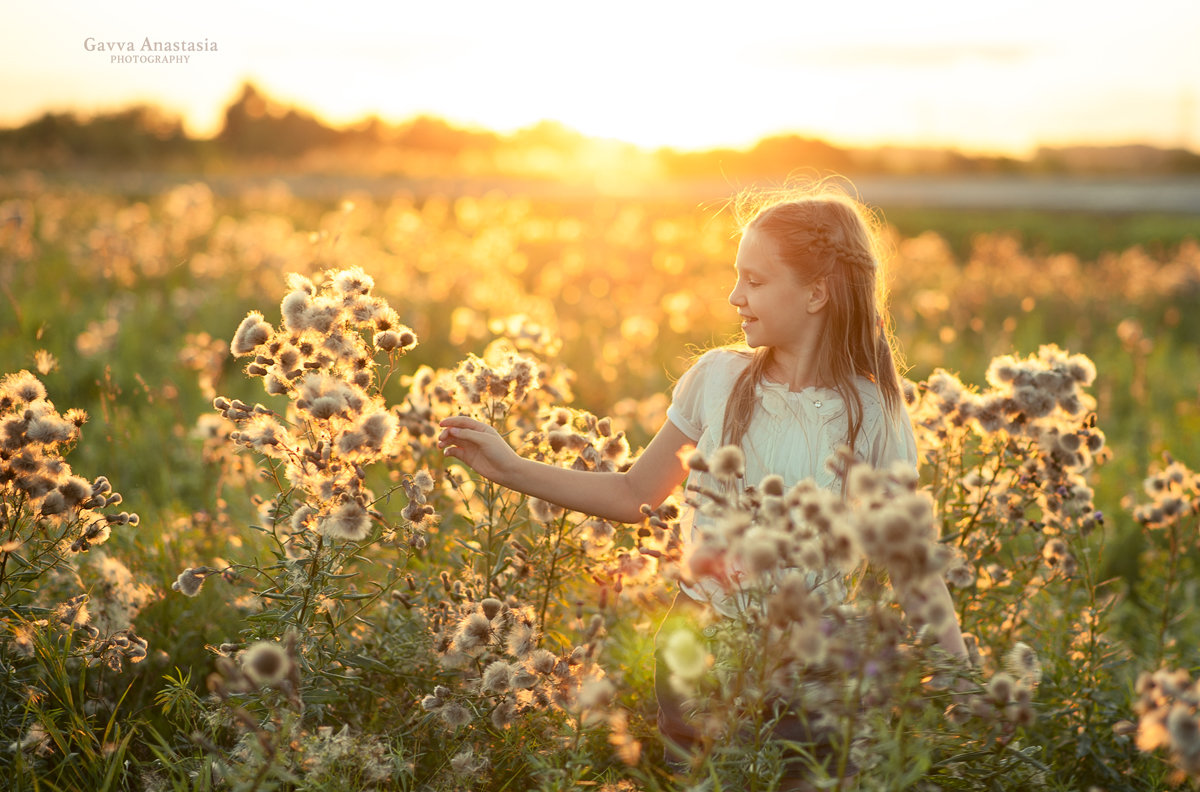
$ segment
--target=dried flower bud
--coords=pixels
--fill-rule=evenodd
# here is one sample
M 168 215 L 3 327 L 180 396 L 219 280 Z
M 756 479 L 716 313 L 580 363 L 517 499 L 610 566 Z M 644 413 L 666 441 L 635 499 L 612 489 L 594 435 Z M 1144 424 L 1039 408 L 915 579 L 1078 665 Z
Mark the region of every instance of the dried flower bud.
M 487 597 L 480 603 L 484 615 L 489 621 L 494 620 L 501 610 L 503 603 L 498 599 L 491 597 Z

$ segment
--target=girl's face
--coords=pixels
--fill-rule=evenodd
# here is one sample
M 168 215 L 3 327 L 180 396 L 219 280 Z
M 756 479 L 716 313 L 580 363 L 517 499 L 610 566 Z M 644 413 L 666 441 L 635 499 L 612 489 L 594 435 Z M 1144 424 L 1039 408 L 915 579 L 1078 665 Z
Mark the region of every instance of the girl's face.
M 739 246 L 736 261 L 737 281 L 728 299 L 741 317 L 747 344 L 752 347 L 769 346 L 788 350 L 802 347 L 806 338 L 810 341 L 817 328 L 819 305 L 814 304 L 814 286 L 802 284 L 795 270 L 781 261 L 774 240 L 752 227 L 744 233 Z

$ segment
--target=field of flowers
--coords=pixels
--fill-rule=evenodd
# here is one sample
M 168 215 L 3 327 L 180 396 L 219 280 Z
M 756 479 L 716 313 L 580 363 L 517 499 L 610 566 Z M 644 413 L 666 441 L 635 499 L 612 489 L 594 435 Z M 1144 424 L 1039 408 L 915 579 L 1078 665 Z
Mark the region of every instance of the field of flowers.
M 806 762 L 815 789 L 1148 790 L 1190 786 L 1200 778 L 1197 581 L 1200 436 L 1200 244 L 1114 250 L 1092 258 L 1029 251 L 1011 234 L 981 235 L 959 256 L 936 231 L 891 239 L 892 312 L 909 365 L 908 401 L 923 459 L 920 480 L 845 460 L 846 500 L 768 476 L 735 500 L 691 493 L 720 526 L 682 555 L 678 495 L 635 525 L 614 524 L 505 491 L 443 458 L 435 443 L 437 421 L 462 412 L 492 423 L 526 456 L 582 470 L 622 470 L 664 420 L 671 384 L 698 350 L 731 340 L 736 320 L 726 301 L 736 243 L 729 213 L 691 201 L 398 194 L 388 200 L 350 194 L 337 206 L 294 198 L 282 184 L 219 197 L 197 182 L 133 200 L 22 174 L 0 184 L 0 772 L 19 789 L 776 790 L 788 760 Z M 702 754 L 668 766 L 655 724 L 654 637 L 677 584 L 716 557 L 748 569 L 737 615 L 663 627 L 664 673 L 700 723 Z M 949 615 L 931 607 L 901 615 L 882 566 L 947 580 L 973 657 L 968 669 L 941 654 L 929 637 Z M 772 703 L 802 701 L 820 748 L 773 739 Z M 736 481 L 737 455 L 690 461 Z M 830 570 L 840 585 L 814 589 L 797 569 Z

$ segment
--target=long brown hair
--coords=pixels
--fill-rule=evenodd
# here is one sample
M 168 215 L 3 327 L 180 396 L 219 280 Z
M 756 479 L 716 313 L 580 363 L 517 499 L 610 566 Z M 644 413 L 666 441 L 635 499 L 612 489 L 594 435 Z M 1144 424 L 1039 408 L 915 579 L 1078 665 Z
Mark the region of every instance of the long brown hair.
M 813 188 L 769 193 L 744 194 L 735 201 L 734 211 L 741 233 L 754 228 L 774 241 L 783 262 L 806 284 L 823 277 L 827 285 L 826 316 L 818 343 L 817 379 L 838 391 L 847 408 L 847 441 L 853 451 L 863 423 L 864 405 L 854 378 L 862 376 L 874 383 L 887 410 L 899 410 L 903 402 L 897 365 L 898 355 L 886 306 L 887 291 L 883 271 L 882 239 L 877 218 L 858 202 L 825 182 Z M 759 401 L 756 392 L 771 363 L 772 349 L 764 347 L 754 350 L 750 363 L 735 382 L 725 413 L 722 431 L 723 443 L 741 445 Z

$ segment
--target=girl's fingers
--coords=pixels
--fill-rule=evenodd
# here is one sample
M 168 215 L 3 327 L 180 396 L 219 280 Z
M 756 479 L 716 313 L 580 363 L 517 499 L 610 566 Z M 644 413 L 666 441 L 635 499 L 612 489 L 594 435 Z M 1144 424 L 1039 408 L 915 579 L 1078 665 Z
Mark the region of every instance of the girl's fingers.
M 444 427 L 454 427 L 472 429 L 479 431 L 487 429 L 487 424 L 472 418 L 465 416 L 459 415 L 445 418 L 439 424 Z
M 474 425 L 445 425 L 438 437 L 438 446 L 443 448 L 452 444 L 481 444 L 489 433 L 490 427 L 477 421 L 472 423 L 478 423 L 478 428 Z
M 462 440 L 462 431 L 448 428 L 442 431 L 438 438 L 438 447 L 444 447 L 449 446 Z
M 461 438 L 470 439 L 473 435 L 483 433 L 482 430 L 476 429 L 472 427 L 448 426 L 440 431 L 439 438 L 442 439 Z

